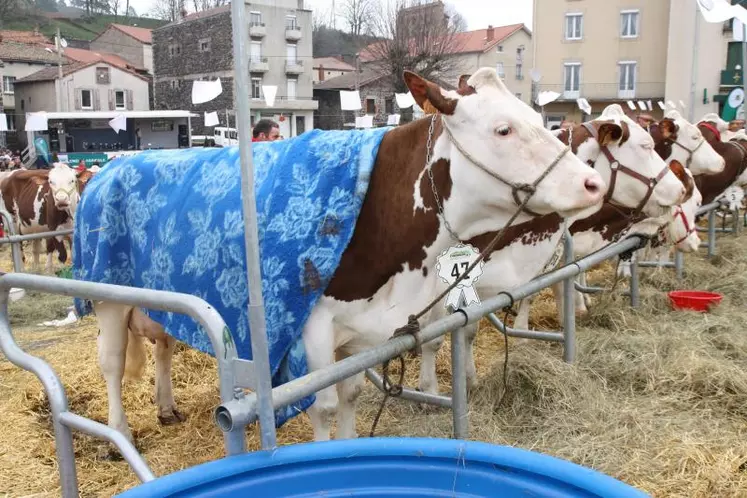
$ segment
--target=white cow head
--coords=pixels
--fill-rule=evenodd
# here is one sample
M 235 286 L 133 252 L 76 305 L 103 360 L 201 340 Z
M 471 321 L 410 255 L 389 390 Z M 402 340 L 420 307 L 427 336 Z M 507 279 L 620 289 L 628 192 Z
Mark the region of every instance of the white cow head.
M 655 152 L 653 138 L 638 124 L 624 113 L 618 103 L 606 107 L 601 116 L 590 122 L 608 122 L 618 124 L 622 131 L 622 138 L 617 140 L 614 134 L 606 145 L 611 157 L 601 153 L 596 162 L 595 166 L 611 190 L 607 195 L 618 203 L 631 208 L 639 207 L 644 200 L 643 211 L 649 216 L 656 217 L 664 215 L 684 198 L 685 188 L 682 183 L 670 170 L 665 162 Z M 609 185 L 614 177 L 614 185 Z
M 679 205 L 674 207 L 672 211 L 672 219 L 668 226 L 668 237 L 670 242 L 674 244 L 679 251 L 690 253 L 698 250 L 701 242 L 696 229 L 695 218 L 696 212 L 700 207 L 702 203 L 702 196 L 700 192 L 693 182 L 693 187 L 692 194 L 688 200 Z M 692 173 L 684 168 L 685 173 L 692 179 Z
M 666 114 L 664 119 L 655 125 L 651 133 L 657 139 L 659 133 L 667 151 L 671 148 L 671 154 L 663 159 L 669 161 L 675 159 L 687 166 L 694 175 L 704 174 L 708 175 L 721 173 L 725 167 L 725 161 L 706 140 L 701 132 L 696 126 L 689 122 L 676 110 L 670 110 Z
M 719 137 L 721 141 L 727 142 L 734 137 L 735 133 L 729 130 L 729 123 L 722 119 L 721 119 L 719 115 L 715 113 L 709 113 L 704 115 L 700 122 L 707 122 L 714 126 L 719 133 Z
M 461 199 L 449 203 L 449 211 L 447 218 L 460 219 L 468 225 L 474 220 L 484 220 L 493 215 L 493 223 L 502 221 L 495 218 L 495 210 L 513 213 L 527 192 L 514 187 L 521 185 L 531 185 L 544 175 L 527 205 L 528 209 L 537 214 L 558 213 L 562 216 L 571 216 L 590 207 L 601 204 L 605 189 L 600 175 L 575 157 L 544 126 L 540 115 L 520 100 L 506 88 L 494 69 L 482 68 L 470 76 L 461 78 L 459 90 L 447 91 L 411 72 L 405 72 L 405 81 L 418 105 L 428 113 L 433 113 L 435 122 L 443 131 L 433 145 L 433 161 L 443 158 L 449 159 L 453 190 L 460 192 Z M 470 226 L 466 232 L 481 233 L 495 228 Z M 530 220 L 530 215 L 522 213 L 516 222 Z M 479 212 L 481 206 L 491 212 Z M 461 232 L 460 236 L 471 236 Z
M 57 209 L 68 211 L 73 217 L 80 198 L 78 188 L 76 172 L 65 163 L 54 163 L 52 168 L 50 169 L 48 178 L 51 196 Z

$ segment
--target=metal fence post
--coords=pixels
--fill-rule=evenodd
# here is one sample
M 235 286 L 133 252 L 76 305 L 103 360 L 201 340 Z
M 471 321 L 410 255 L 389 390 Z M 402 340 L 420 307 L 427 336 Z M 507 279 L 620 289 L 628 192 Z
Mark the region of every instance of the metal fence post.
M 684 254 L 680 251 L 675 248 L 674 264 L 675 264 L 676 279 L 681 282 L 683 278 L 684 266 Z
M 455 439 L 466 439 L 469 435 L 469 424 L 467 392 L 466 371 L 466 332 L 464 327 L 457 327 L 451 333 L 452 388 L 452 405 L 453 427 L 453 435 Z
M 709 211 L 708 216 L 708 243 L 707 256 L 712 258 L 715 254 L 715 219 L 716 213 L 715 209 Z
M 564 338 L 563 345 L 563 360 L 571 364 L 575 361 L 576 353 L 576 343 L 575 334 L 576 330 L 575 315 L 575 299 L 576 295 L 575 284 L 576 276 L 570 276 L 563 281 L 563 334 Z M 564 233 L 564 258 L 565 264 L 571 264 L 574 260 L 574 253 L 572 236 L 568 230 L 566 221 Z
M 636 257 L 636 253 L 634 252 L 631 258 L 631 262 L 630 269 L 631 273 L 630 284 L 630 295 L 631 307 L 635 308 L 639 307 L 640 303 L 639 286 L 639 271 L 637 262 Z
M 13 261 L 14 271 L 19 272 L 23 272 L 22 247 L 21 242 L 11 242 L 11 252 Z M 9 235 L 13 236 L 17 235 L 14 224 L 11 217 L 4 208 L 0 208 L 0 217 L 2 217 L 5 228 Z

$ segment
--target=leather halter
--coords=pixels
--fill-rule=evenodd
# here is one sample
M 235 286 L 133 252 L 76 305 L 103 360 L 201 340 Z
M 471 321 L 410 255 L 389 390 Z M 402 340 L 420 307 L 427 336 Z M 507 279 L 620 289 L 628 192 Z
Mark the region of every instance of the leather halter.
M 717 128 L 707 121 L 701 121 L 697 123 L 698 127 L 702 126 L 708 129 L 714 133 L 718 142 L 730 145 L 737 149 L 741 156 L 740 166 L 737 171 L 737 178 L 747 169 L 747 152 L 747 148 L 739 140 L 745 140 L 736 137 L 726 142 L 721 142 L 721 135 Z
M 647 177 L 632 169 L 620 163 L 612 154 L 606 145 L 599 142 L 597 130 L 589 122 L 581 123 L 598 143 L 601 151 L 609 162 L 611 171 L 610 182 L 604 201 L 612 203 L 611 199 L 616 185 L 616 181 L 618 172 L 623 173 L 641 182 L 648 187 L 646 194 L 634 210 L 634 214 L 639 214 L 642 210 L 652 195 L 657 185 L 666 175 L 670 170 L 666 165 L 655 178 Z
M 721 134 L 719 130 L 714 126 L 708 122 L 704 121 L 700 121 L 697 125 L 698 126 L 703 126 L 705 127 L 715 134 L 717 141 L 721 142 Z
M 691 149 L 681 143 L 677 139 L 673 140 L 670 138 L 664 138 L 663 142 L 666 144 L 677 145 L 688 153 L 688 157 L 686 161 L 685 167 L 689 169 L 693 159 L 694 154 L 707 142 L 703 136 L 694 148 Z M 658 123 L 655 123 L 650 126 L 653 127 L 660 127 Z M 718 131 L 714 129 L 715 132 L 718 133 Z
M 677 205 L 675 209 L 674 216 L 672 223 L 676 222 L 678 217 L 682 220 L 686 233 L 683 237 L 673 243 L 677 245 L 686 240 L 691 234 L 695 232 L 697 227 L 690 225 L 684 212 L 684 211 L 680 205 Z

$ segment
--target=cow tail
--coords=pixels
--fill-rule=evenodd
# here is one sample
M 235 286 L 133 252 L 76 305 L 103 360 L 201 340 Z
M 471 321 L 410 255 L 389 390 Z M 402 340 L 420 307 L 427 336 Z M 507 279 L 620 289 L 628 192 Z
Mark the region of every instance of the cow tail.
M 139 379 L 142 376 L 145 369 L 147 357 L 142 337 L 135 335 L 128 327 L 128 340 L 127 344 L 124 377 L 124 381 L 131 381 Z

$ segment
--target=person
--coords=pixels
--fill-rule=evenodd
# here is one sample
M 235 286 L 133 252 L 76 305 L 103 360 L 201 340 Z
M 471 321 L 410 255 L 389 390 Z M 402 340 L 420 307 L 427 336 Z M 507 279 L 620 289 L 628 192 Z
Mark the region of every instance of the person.
M 265 118 L 258 121 L 255 125 L 252 132 L 253 137 L 252 142 L 274 141 L 278 139 L 279 135 L 279 124 L 273 120 Z
M 76 173 L 80 174 L 81 173 L 87 170 L 86 169 L 85 160 L 81 158 L 78 164 L 75 169 Z

